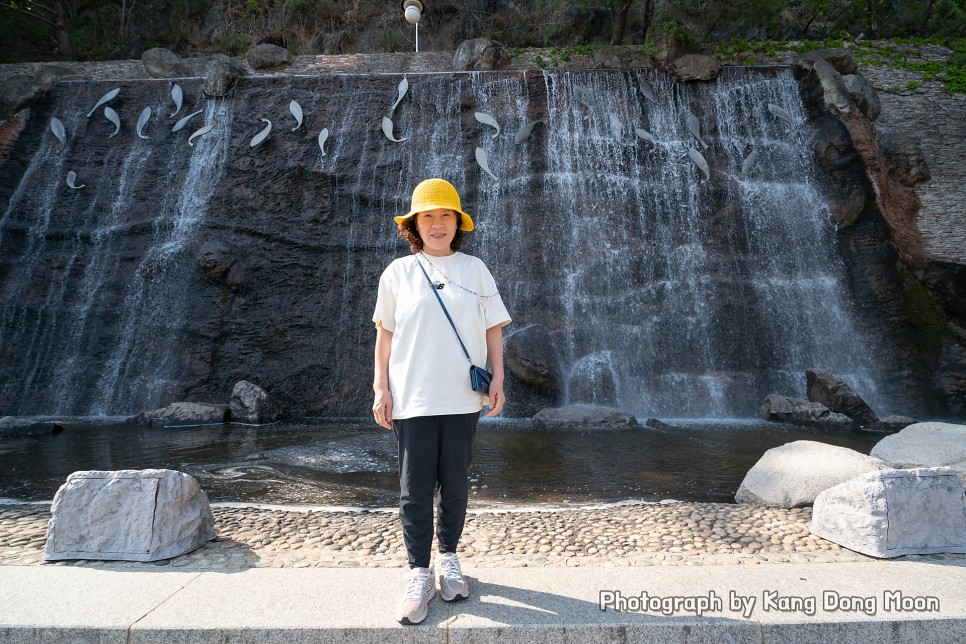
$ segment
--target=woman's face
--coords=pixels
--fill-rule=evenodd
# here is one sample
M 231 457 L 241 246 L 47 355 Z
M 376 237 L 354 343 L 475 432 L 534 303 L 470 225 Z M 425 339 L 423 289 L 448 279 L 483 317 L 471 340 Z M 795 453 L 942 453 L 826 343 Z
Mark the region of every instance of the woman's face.
M 417 213 L 416 227 L 423 244 L 423 252 L 436 256 L 446 256 L 455 253 L 450 246 L 457 232 L 457 216 L 454 211 L 445 209 L 438 209 L 429 211 Z

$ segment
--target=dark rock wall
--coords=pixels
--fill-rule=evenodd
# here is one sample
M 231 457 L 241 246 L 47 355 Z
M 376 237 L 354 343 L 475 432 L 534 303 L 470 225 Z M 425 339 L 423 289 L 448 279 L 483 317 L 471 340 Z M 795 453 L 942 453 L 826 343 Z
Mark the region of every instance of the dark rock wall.
M 422 84 L 390 112 L 400 75 L 242 78 L 230 98 L 215 102 L 202 97 L 200 80 L 182 81 L 186 104 L 179 117 L 200 108 L 208 111 L 174 134 L 169 81 L 58 84 L 48 99 L 3 126 L 0 162 L 0 285 L 4 295 L 0 325 L 0 414 L 128 414 L 182 400 L 225 402 L 237 380 L 247 380 L 266 389 L 291 416 L 364 415 L 371 404 L 372 308 L 381 268 L 409 250 L 394 234 L 390 216 L 407 211 L 411 186 L 427 176 L 446 176 L 460 186 L 473 213 L 488 212 L 465 249 L 482 253 L 497 273 L 516 324 L 547 323 L 570 368 L 582 356 L 597 360 L 607 354 L 573 347 L 596 347 L 609 335 L 608 326 L 589 322 L 567 330 L 558 323 L 565 316 L 603 312 L 623 321 L 622 301 L 640 308 L 641 280 L 667 278 L 644 254 L 607 275 L 612 249 L 589 237 L 568 241 L 573 223 L 545 205 L 540 193 L 522 195 L 512 175 L 527 173 L 533 186 L 548 185 L 555 163 L 541 143 L 544 125 L 536 128 L 526 167 L 501 167 L 505 180 L 495 190 L 475 165 L 473 150 L 492 134 L 472 118 L 476 110 L 516 112 L 485 97 L 494 88 L 525 93 L 533 119 L 548 113 L 548 91 L 564 91 L 541 74 L 510 73 L 492 76 L 436 74 L 409 78 Z M 909 317 L 893 294 L 898 275 L 881 219 L 873 212 L 838 237 L 859 314 L 861 334 L 878 344 L 873 363 L 899 410 L 927 408 L 937 393 L 924 384 L 922 355 L 900 330 Z M 694 214 L 706 230 L 712 280 L 733 289 L 715 297 L 721 361 L 736 378 L 753 380 L 756 368 L 784 368 L 775 351 L 749 344 L 745 321 L 770 319 L 775 313 L 755 310 L 754 290 L 733 280 L 730 270 L 744 263 L 740 250 L 747 241 L 737 206 L 712 199 L 728 192 L 708 186 L 712 200 Z M 646 338 L 664 370 L 714 374 L 700 356 L 685 353 L 676 367 L 675 321 L 667 319 L 667 336 Z M 125 123 L 118 136 L 100 113 L 82 118 L 101 95 L 119 85 L 122 94 L 111 103 Z M 560 275 L 561 258 L 577 250 L 589 269 L 568 286 Z M 387 141 L 378 127 L 383 116 L 393 116 L 395 136 L 428 140 L 420 150 Z M 133 124 L 145 104 L 165 114 L 148 125 L 149 143 L 137 138 Z M 47 128 L 54 114 L 63 119 L 70 139 L 64 153 Z M 595 142 L 604 154 L 636 158 L 645 152 Z M 286 106 L 293 98 L 301 103 L 306 120 L 299 130 Z M 263 117 L 273 121 L 272 135 L 256 148 L 249 143 L 264 126 Z M 188 147 L 188 136 L 207 121 L 217 121 L 215 129 Z M 73 192 L 63 182 L 71 168 L 88 187 Z M 573 293 L 600 294 L 574 311 Z M 316 138 L 323 127 L 331 132 L 322 157 Z M 511 218 L 495 215 L 509 203 L 518 204 Z M 642 348 L 631 341 L 616 348 L 617 355 Z M 510 139 L 517 124 L 501 118 Z M 668 155 L 668 167 L 691 167 Z M 649 219 L 641 224 L 645 235 L 658 225 Z

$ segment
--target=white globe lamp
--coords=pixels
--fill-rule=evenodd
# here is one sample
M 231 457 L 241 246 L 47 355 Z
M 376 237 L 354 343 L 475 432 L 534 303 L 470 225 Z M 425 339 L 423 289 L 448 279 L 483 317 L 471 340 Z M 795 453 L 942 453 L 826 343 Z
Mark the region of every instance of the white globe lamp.
M 404 16 L 407 22 L 415 26 L 416 34 L 416 52 L 419 52 L 418 43 L 418 26 L 423 9 L 423 4 L 418 0 L 403 0 L 402 5 Z

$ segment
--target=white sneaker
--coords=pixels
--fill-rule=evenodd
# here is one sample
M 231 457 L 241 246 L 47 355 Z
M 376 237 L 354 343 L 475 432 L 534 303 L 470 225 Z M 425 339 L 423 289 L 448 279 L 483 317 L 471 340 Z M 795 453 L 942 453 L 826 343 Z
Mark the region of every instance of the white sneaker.
M 437 580 L 439 584 L 441 597 L 445 602 L 457 601 L 467 598 L 469 594 L 468 584 L 462 574 L 456 553 L 442 553 L 437 556 L 436 560 Z
M 406 625 L 417 624 L 424 620 L 428 612 L 428 603 L 435 596 L 436 592 L 432 568 L 412 568 L 408 577 L 406 591 L 397 611 L 396 618 L 399 623 Z

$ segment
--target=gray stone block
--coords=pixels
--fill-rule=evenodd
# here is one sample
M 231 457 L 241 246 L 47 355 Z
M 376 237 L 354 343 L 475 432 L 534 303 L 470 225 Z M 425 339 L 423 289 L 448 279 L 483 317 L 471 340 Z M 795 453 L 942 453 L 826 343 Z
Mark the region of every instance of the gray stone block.
M 52 505 L 44 560 L 81 559 L 137 561 L 152 561 L 174 557 L 192 551 L 215 537 L 214 522 L 207 496 L 193 477 L 171 470 L 150 469 L 144 470 L 94 471 L 73 472 L 56 494 Z
M 847 548 L 870 556 L 888 558 L 911 554 L 966 553 L 966 501 L 961 480 L 951 468 L 923 468 L 908 470 L 887 470 L 865 474 L 822 492 L 814 502 L 811 533 Z
M 871 449 L 871 456 L 881 459 L 891 467 L 899 469 L 942 467 L 949 467 L 966 480 L 966 425 L 944 423 L 928 422 L 909 425 L 897 433 L 884 438 Z
M 775 507 L 793 508 L 810 505 L 821 492 L 866 472 L 887 469 L 887 465 L 880 460 L 849 449 L 813 441 L 795 441 L 767 451 L 745 476 L 735 496 L 736 502 Z

